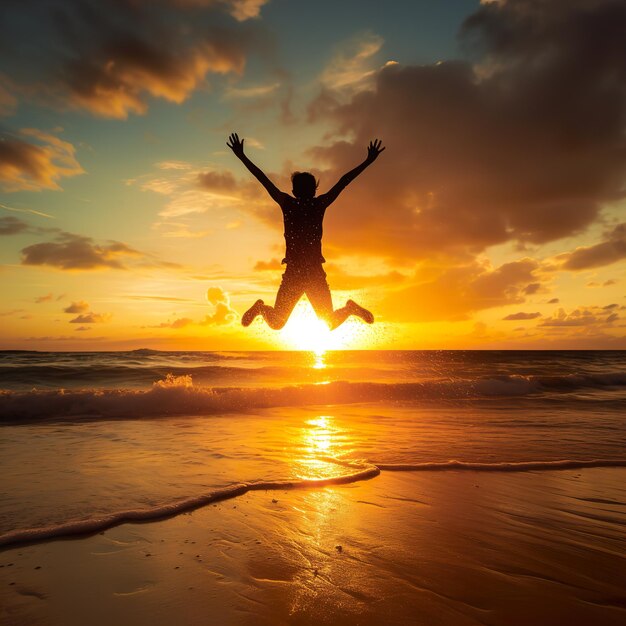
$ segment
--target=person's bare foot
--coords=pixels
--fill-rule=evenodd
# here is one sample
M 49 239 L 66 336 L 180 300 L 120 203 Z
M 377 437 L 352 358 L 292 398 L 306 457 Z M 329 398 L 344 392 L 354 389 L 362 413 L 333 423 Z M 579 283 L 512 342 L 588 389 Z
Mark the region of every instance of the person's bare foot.
M 244 327 L 248 327 L 261 312 L 261 307 L 264 306 L 264 300 L 259 299 L 244 313 L 242 317 L 241 322 Z
M 349 298 L 346 304 L 346 308 L 349 308 L 350 314 L 361 318 L 365 323 L 372 324 L 374 321 L 374 317 L 372 313 Z

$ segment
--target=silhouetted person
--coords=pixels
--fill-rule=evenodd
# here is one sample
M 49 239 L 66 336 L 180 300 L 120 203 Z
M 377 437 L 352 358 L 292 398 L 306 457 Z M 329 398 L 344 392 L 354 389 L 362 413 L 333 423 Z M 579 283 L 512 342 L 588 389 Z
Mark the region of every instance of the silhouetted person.
M 322 265 L 325 261 L 321 246 L 323 230 L 322 225 L 326 208 L 336 199 L 343 189 L 372 163 L 385 148 L 381 148 L 381 140 L 375 140 L 369 144 L 367 158 L 358 166 L 343 176 L 326 194 L 315 196 L 318 184 L 313 174 L 306 172 L 294 172 L 291 177 L 293 196 L 280 191 L 269 179 L 244 153 L 244 140 L 240 138 L 235 132 L 229 136 L 228 146 L 265 188 L 269 194 L 279 205 L 283 213 L 286 255 L 282 262 L 286 266 L 273 308 L 259 299 L 242 317 L 242 326 L 248 326 L 260 314 L 272 329 L 282 329 L 302 295 L 306 294 L 318 317 L 325 321 L 332 331 L 344 322 L 350 315 L 354 315 L 371 324 L 374 320 L 373 314 L 350 299 L 341 309 L 333 310 L 331 294 Z

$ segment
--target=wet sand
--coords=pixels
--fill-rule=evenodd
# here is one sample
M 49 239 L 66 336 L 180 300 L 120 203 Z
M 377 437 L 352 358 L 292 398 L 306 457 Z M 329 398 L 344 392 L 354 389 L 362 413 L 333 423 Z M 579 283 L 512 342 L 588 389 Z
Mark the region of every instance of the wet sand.
M 159 522 L 121 525 L 97 535 L 17 547 L 0 551 L 0 623 L 15 626 L 54 626 L 172 624 L 178 625 L 382 624 L 548 626 L 559 624 L 615 626 L 626 624 L 626 468 L 508 473 L 488 472 L 385 472 L 371 480 L 319 489 L 253 492 Z

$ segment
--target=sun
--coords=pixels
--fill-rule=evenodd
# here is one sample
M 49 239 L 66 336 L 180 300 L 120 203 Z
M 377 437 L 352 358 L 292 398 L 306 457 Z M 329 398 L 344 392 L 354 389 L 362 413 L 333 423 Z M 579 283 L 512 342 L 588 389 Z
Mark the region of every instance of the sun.
M 352 349 L 362 347 L 363 341 L 361 325 L 355 320 L 349 319 L 332 332 L 325 323 L 318 319 L 308 300 L 302 299 L 296 306 L 286 325 L 279 333 L 279 340 L 285 347 L 290 349 L 310 351 L 320 355 L 329 350 Z

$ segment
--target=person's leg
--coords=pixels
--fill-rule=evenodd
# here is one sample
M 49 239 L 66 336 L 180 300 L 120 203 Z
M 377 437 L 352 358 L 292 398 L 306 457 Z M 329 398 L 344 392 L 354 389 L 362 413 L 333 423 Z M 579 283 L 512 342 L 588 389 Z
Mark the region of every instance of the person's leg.
M 371 312 L 349 299 L 345 306 L 333 311 L 332 298 L 330 289 L 326 280 L 326 275 L 322 268 L 318 270 L 311 271 L 305 292 L 315 311 L 319 318 L 325 321 L 331 330 L 333 330 L 340 326 L 350 315 L 354 315 L 360 318 L 367 323 L 373 323 L 374 318 Z
M 285 324 L 298 301 L 304 292 L 301 286 L 301 282 L 297 273 L 286 270 L 283 276 L 281 284 L 278 290 L 274 307 L 264 304 L 263 300 L 259 300 L 246 312 L 242 318 L 242 324 L 247 327 L 259 314 L 263 317 L 270 328 L 277 330 L 281 329 Z

